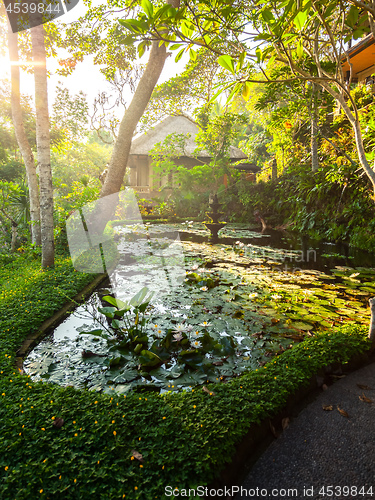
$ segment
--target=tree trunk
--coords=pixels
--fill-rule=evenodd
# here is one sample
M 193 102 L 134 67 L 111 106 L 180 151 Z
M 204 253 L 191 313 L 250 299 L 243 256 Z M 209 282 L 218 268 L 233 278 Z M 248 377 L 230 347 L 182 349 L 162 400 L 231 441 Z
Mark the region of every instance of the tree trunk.
M 318 145 L 317 141 L 318 129 L 317 102 L 316 99 L 317 90 L 315 84 L 312 84 L 312 89 L 311 112 L 311 162 L 312 172 L 317 172 L 319 167 L 318 150 Z
M 144 112 L 164 66 L 168 54 L 164 44 L 160 46 L 158 41 L 154 41 L 151 47 L 149 59 L 145 71 L 140 80 L 132 100 L 121 121 L 119 131 L 108 167 L 108 171 L 100 194 L 100 198 L 87 224 L 91 227 L 91 231 L 97 234 L 101 234 L 107 223 L 113 216 L 118 196 L 108 196 L 114 195 L 120 191 L 123 182 L 134 132 L 140 119 Z M 166 2 L 176 8 L 180 7 L 180 0 L 166 0 Z
M 271 168 L 272 168 L 271 172 L 271 176 L 273 181 L 277 180 L 278 175 L 277 168 L 277 160 L 275 159 L 273 159 Z
M 350 109 L 346 102 L 344 97 L 340 94 L 334 90 L 327 84 L 321 84 L 321 86 L 331 94 L 335 99 L 337 103 L 341 106 L 345 113 L 354 131 L 356 147 L 359 160 L 360 164 L 362 168 L 366 174 L 372 185 L 374 196 L 375 198 L 375 172 L 373 168 L 369 165 L 365 152 L 363 142 L 360 123 L 358 118 L 356 118 L 355 112 Z
M 373 343 L 374 345 L 375 341 L 375 298 L 374 298 L 369 299 L 369 300 L 371 315 L 371 319 L 370 324 L 368 337 Z
M 101 197 L 116 193 L 120 190 L 124 177 L 133 135 L 139 121 L 142 116 L 163 68 L 167 55 L 165 45 L 159 46 L 159 42 L 153 42 L 148 63 L 145 71 L 138 85 L 132 100 L 121 122 L 117 139 L 115 143 L 104 184 L 101 191 Z
M 20 78 L 18 50 L 18 34 L 11 31 L 10 25 L 8 25 L 8 46 L 11 65 L 11 101 L 12 115 L 16 138 L 22 156 L 25 164 L 27 179 L 29 189 L 31 228 L 31 233 L 32 243 L 39 246 L 41 243 L 40 218 L 39 191 L 38 180 L 36 172 L 36 167 L 33 154 L 25 131 L 20 100 Z
M 116 140 L 108 167 L 108 171 L 96 206 L 88 223 L 91 227 L 91 230 L 97 234 L 101 234 L 104 230 L 107 223 L 113 216 L 118 200 L 118 196 L 114 195 L 120 191 L 123 181 L 125 173 L 134 132 L 140 119 L 143 114 L 163 68 L 167 55 L 165 45 L 159 46 L 159 42 L 153 42 L 148 63 L 131 102 L 121 122 L 118 135 Z
M 355 140 L 357 148 L 357 151 L 360 163 L 367 176 L 371 180 L 372 185 L 375 197 L 375 172 L 370 166 L 366 157 L 364 148 L 362 135 L 359 120 L 355 120 L 352 124 L 354 130 Z
M 11 253 L 14 253 L 16 249 L 16 244 L 18 232 L 17 227 L 17 223 L 16 223 L 12 221 L 11 228 Z
M 40 182 L 40 204 L 41 226 L 42 254 L 42 267 L 50 267 L 54 265 L 54 235 L 53 212 L 53 194 L 52 177 L 50 161 L 50 143 L 49 122 L 47 81 L 46 58 L 44 39 L 45 32 L 43 24 L 31 29 L 32 50 L 34 66 L 35 90 L 37 152 Z

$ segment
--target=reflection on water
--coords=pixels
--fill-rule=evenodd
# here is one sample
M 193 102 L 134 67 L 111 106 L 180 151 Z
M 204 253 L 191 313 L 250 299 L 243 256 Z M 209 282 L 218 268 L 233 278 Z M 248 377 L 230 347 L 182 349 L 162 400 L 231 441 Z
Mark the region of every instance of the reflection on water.
M 209 381 L 213 382 L 233 377 L 267 362 L 269 358 L 282 352 L 307 335 L 312 335 L 321 328 L 330 328 L 345 323 L 367 324 L 368 316 L 367 299 L 375 293 L 375 256 L 368 253 L 343 246 L 313 242 L 299 236 L 292 236 L 274 231 L 264 234 L 251 232 L 245 225 L 226 226 L 224 234 L 217 245 L 209 244 L 209 233 L 201 224 L 182 226 L 181 243 L 176 236 L 176 225 L 160 226 L 150 229 L 138 227 L 135 236 L 133 227 L 117 228 L 120 237 L 118 246 L 121 258 L 106 287 L 96 291 L 84 306 L 80 307 L 55 329 L 51 337 L 41 342 L 30 354 L 24 364 L 25 370 L 35 378 L 97 390 L 124 392 L 137 387 L 156 387 L 159 391 L 184 388 Z M 209 321 L 209 333 L 219 343 L 231 337 L 235 346 L 234 357 L 215 358 L 206 354 L 206 366 L 187 376 L 180 364 L 174 361 L 167 367 L 150 371 L 150 381 L 139 375 L 136 358 L 130 356 L 124 367 L 115 370 L 108 365 L 108 343 L 96 335 L 93 330 L 110 327 L 107 318 L 96 311 L 98 307 L 109 306 L 102 299 L 113 285 L 119 299 L 126 301 L 134 295 L 134 290 L 147 285 L 155 294 L 147 314 L 153 319 L 148 326 L 149 347 L 158 338 L 162 338 L 166 331 L 177 324 L 190 324 L 199 334 L 203 321 Z M 172 251 L 168 256 L 170 265 L 163 269 L 159 262 L 172 239 L 178 247 L 175 262 Z M 149 235 L 152 235 L 153 247 L 146 261 L 144 256 L 149 248 Z M 85 350 L 96 354 L 88 359 L 82 357 Z M 185 256 L 185 263 L 181 262 L 181 247 Z M 214 362 L 216 371 L 206 369 Z M 82 330 L 94 333 L 82 335 Z M 181 281 L 181 268 L 184 272 Z

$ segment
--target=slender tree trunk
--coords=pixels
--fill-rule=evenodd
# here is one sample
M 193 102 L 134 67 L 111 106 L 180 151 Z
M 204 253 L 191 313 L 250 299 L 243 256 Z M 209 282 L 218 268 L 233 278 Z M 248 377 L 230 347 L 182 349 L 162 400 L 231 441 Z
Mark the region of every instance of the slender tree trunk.
M 361 166 L 363 170 L 366 174 L 372 185 L 373 191 L 373 196 L 375 201 L 375 162 L 374 164 L 374 168 L 371 167 L 366 157 L 360 123 L 357 117 L 356 110 L 352 111 L 349 107 L 343 95 L 332 89 L 329 85 L 324 83 L 320 83 L 321 87 L 325 89 L 329 93 L 333 96 L 336 101 L 342 108 L 346 115 L 353 129 L 354 133 L 357 152 L 359 161 Z
M 140 119 L 146 108 L 164 66 L 168 54 L 164 44 L 160 46 L 158 41 L 154 41 L 151 47 L 149 59 L 145 71 L 140 80 L 132 100 L 120 124 L 119 132 L 116 140 L 108 167 L 108 171 L 100 194 L 100 198 L 87 224 L 91 227 L 91 231 L 97 234 L 102 233 L 107 223 L 113 216 L 118 196 L 108 196 L 115 195 L 120 191 L 123 182 L 134 132 Z M 176 8 L 180 7 L 180 0 L 166 0 L 166 2 Z
M 375 341 L 375 298 L 372 298 L 368 300 L 370 305 L 371 317 L 369 331 L 368 337 L 373 343 L 374 345 Z
M 271 172 L 272 181 L 273 180 L 277 180 L 278 175 L 277 168 L 277 161 L 275 157 L 272 161 Z
M 312 172 L 316 172 L 319 168 L 318 149 L 317 137 L 318 135 L 318 129 L 317 102 L 316 98 L 317 90 L 315 85 L 313 82 L 312 87 L 311 114 L 311 160 Z
M 354 133 L 357 152 L 360 164 L 362 168 L 366 174 L 372 185 L 375 198 L 375 171 L 370 165 L 366 157 L 361 130 L 361 127 L 359 121 L 356 117 L 355 112 L 352 111 L 347 104 L 344 97 L 340 94 L 334 90 L 327 84 L 322 84 L 320 85 L 331 94 L 344 111 L 353 129 Z
M 167 55 L 165 45 L 159 46 L 159 42 L 153 42 L 148 63 L 131 102 L 121 122 L 118 135 L 116 140 L 108 167 L 108 171 L 95 209 L 88 223 L 92 231 L 98 235 L 102 233 L 107 223 L 113 216 L 118 200 L 118 193 L 123 182 L 134 132 L 140 119 L 143 114 L 163 68 Z
M 374 197 L 375 195 L 375 172 L 370 166 L 366 157 L 364 148 L 362 135 L 359 120 L 355 120 L 352 124 L 354 131 L 355 139 L 359 160 L 362 167 L 365 172 L 370 180 L 374 191 Z
M 367 12 L 368 16 L 369 26 L 370 26 L 370 30 L 375 40 L 375 28 L 374 15 L 369 12 Z M 372 8 L 375 8 L 375 1 L 373 0 L 369 0 L 369 2 L 368 2 Z
M 11 236 L 12 234 L 11 241 L 11 253 L 14 253 L 16 249 L 16 245 L 18 232 L 17 227 L 17 223 L 16 223 L 12 221 L 11 228 Z
M 164 66 L 167 54 L 165 45 L 159 46 L 159 41 L 155 41 L 152 45 L 148 63 L 145 71 L 138 85 L 130 105 L 126 111 L 120 125 L 118 136 L 116 141 L 108 168 L 108 173 L 101 191 L 101 197 L 109 195 L 118 192 L 121 187 L 126 169 L 133 135 L 137 125 L 144 112 Z M 171 5 L 175 8 L 179 8 L 180 4 L 180 0 L 166 0 L 167 4 Z
M 45 32 L 43 24 L 31 29 L 32 50 L 34 66 L 35 90 L 36 122 L 37 155 L 38 161 L 40 184 L 40 204 L 41 226 L 42 254 L 42 267 L 50 267 L 54 265 L 54 235 L 53 212 L 53 194 L 52 177 L 50 159 L 50 143 L 49 122 L 47 81 L 46 56 L 44 40 Z
M 31 228 L 32 243 L 39 246 L 41 243 L 40 218 L 39 191 L 38 181 L 34 156 L 27 137 L 24 126 L 20 98 L 20 78 L 18 50 L 18 34 L 11 31 L 10 25 L 8 25 L 8 46 L 11 65 L 11 101 L 12 115 L 16 138 L 26 169 L 27 180 L 29 189 Z

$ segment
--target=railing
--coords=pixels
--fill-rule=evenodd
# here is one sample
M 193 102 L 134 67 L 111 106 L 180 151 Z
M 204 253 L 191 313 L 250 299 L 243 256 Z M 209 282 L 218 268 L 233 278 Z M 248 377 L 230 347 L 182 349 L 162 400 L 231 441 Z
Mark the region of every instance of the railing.
M 148 186 L 129 186 L 133 189 L 138 193 L 149 193 L 150 191 L 150 187 Z

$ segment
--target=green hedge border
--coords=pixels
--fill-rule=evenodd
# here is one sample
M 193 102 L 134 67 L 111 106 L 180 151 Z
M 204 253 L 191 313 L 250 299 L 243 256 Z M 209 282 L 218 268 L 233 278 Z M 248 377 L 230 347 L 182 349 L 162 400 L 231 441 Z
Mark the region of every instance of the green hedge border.
M 210 485 L 236 454 L 236 447 L 247 434 L 251 426 L 277 414 L 286 404 L 290 396 L 307 384 L 322 367 L 335 363 L 346 363 L 354 356 L 365 352 L 371 347 L 364 327 L 345 327 L 307 339 L 260 368 L 230 382 L 206 386 L 214 392 L 210 395 L 201 388 L 182 393 L 152 394 L 131 394 L 126 397 L 111 396 L 43 383 L 34 383 L 15 368 L 16 353 L 24 339 L 65 303 L 66 295 L 74 297 L 94 276 L 75 272 L 68 259 L 58 259 L 55 269 L 42 271 L 39 263 L 19 260 L 3 267 L 0 274 L 0 445 L 0 496 L 2 500 L 47 498 L 59 500 L 95 498 L 108 500 L 121 498 L 142 499 L 163 498 L 166 486 L 182 489 Z M 55 417 L 62 417 L 66 423 L 58 430 L 53 424 Z M 133 449 L 142 454 L 143 462 L 131 458 Z

